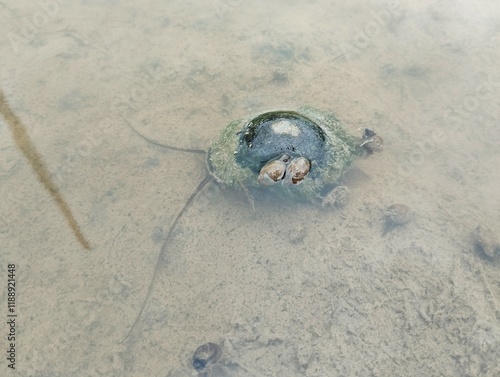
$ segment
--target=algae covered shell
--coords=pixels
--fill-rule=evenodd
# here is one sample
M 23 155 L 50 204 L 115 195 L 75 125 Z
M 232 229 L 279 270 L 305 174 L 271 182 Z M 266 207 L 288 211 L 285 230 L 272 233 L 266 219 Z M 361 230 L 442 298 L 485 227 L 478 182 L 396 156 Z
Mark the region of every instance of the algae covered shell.
M 406 205 L 398 203 L 390 205 L 385 211 L 384 214 L 385 219 L 384 228 L 382 234 L 382 238 L 390 231 L 396 227 L 404 225 L 410 222 L 414 214 L 412 210 Z
M 271 190 L 284 198 L 307 199 L 320 198 L 324 189 L 335 185 L 343 174 L 351 165 L 354 159 L 360 155 L 362 151 L 356 138 L 350 135 L 344 130 L 335 114 L 310 107 L 302 107 L 295 111 L 273 111 L 264 113 L 248 119 L 241 119 L 231 122 L 222 132 L 218 140 L 214 142 L 207 154 L 207 167 L 209 172 L 221 185 L 246 189 L 262 189 Z M 272 182 L 266 178 L 267 184 L 263 184 L 262 171 L 270 173 Z

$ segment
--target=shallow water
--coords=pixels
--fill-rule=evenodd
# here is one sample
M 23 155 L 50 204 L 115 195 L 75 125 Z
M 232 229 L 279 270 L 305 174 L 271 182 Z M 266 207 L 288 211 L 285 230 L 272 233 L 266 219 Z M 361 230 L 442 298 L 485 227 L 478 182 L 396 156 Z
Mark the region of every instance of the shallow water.
M 471 234 L 480 223 L 490 227 L 500 240 L 500 147 L 500 73 L 500 7 L 491 1 L 393 2 L 376 1 L 328 2 L 214 0 L 209 2 L 193 1 L 106 2 L 45 0 L 26 5 L 11 1 L 0 2 L 0 87 L 83 235 L 78 239 L 54 193 L 40 177 L 40 163 L 31 165 L 7 121 L 0 119 L 0 222 L 2 287 L 0 311 L 3 335 L 7 333 L 7 265 L 16 264 L 16 371 L 18 376 L 193 376 L 192 353 L 202 343 L 216 342 L 224 352 L 209 376 L 494 376 L 500 374 L 500 254 L 490 260 L 474 247 Z M 176 227 L 150 299 L 133 334 L 121 344 L 140 309 L 168 228 L 192 191 L 206 175 L 203 156 L 161 149 L 133 134 L 126 120 L 149 138 L 178 147 L 206 149 L 231 120 L 273 109 L 295 109 L 304 104 L 335 112 L 350 132 L 358 133 L 363 126 L 376 130 L 385 140 L 385 152 L 358 160 L 346 179 L 352 198 L 344 209 L 325 209 L 313 204 L 255 201 L 254 208 L 245 194 L 222 190 L 212 183 L 201 192 Z M 405 203 L 416 213 L 411 222 L 382 236 L 384 210 L 393 203 Z M 10 349 L 6 337 L 1 337 L 1 349 Z M 4 353 L 0 368 L 9 369 Z

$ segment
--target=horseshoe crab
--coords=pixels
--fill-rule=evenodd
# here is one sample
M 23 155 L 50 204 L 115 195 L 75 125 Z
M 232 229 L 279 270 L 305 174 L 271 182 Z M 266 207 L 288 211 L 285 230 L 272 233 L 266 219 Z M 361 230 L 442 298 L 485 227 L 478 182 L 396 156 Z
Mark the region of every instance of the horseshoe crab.
M 348 170 L 355 158 L 365 154 L 366 138 L 358 138 L 347 133 L 336 116 L 332 113 L 321 111 L 311 107 L 302 107 L 295 111 L 273 111 L 264 113 L 255 117 L 233 121 L 222 131 L 219 139 L 214 142 L 207 152 L 202 150 L 182 148 L 161 144 L 141 134 L 124 117 L 123 119 L 136 134 L 150 143 L 173 150 L 199 154 L 204 154 L 206 158 L 207 174 L 188 198 L 170 227 L 157 259 L 147 291 L 140 310 L 123 342 L 127 340 L 138 323 L 149 299 L 163 258 L 175 227 L 198 193 L 209 183 L 213 181 L 224 187 L 240 189 L 250 194 L 256 190 L 267 190 L 285 199 L 313 201 L 324 198 L 325 194 L 336 186 L 343 173 Z M 371 138 L 377 134 L 366 128 L 363 133 Z
M 265 113 L 253 118 L 236 120 L 228 125 L 222 132 L 220 137 L 207 152 L 207 171 L 221 186 L 241 188 L 251 190 L 264 188 L 282 197 L 298 200 L 311 200 L 322 198 L 328 188 L 332 189 L 342 175 L 350 166 L 354 159 L 363 153 L 359 140 L 346 132 L 335 115 L 309 107 L 302 107 L 296 111 L 274 111 Z

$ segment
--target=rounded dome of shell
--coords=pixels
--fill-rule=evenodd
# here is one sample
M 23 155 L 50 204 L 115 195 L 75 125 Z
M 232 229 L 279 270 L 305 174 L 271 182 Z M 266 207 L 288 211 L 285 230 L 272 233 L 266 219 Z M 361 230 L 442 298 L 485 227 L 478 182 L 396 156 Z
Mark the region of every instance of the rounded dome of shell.
M 350 166 L 353 160 L 362 153 L 356 138 L 350 135 L 344 130 L 335 114 L 310 107 L 302 107 L 295 111 L 275 111 L 267 112 L 251 118 L 235 120 L 222 131 L 220 137 L 212 145 L 207 154 L 207 170 L 222 186 L 237 187 L 247 190 L 260 189 L 270 190 L 283 197 L 308 200 L 321 197 L 323 188 L 337 184 L 340 177 Z M 287 154 L 292 159 L 304 156 L 310 163 L 310 171 L 299 185 L 277 184 L 263 187 L 259 182 L 259 172 L 266 164 Z

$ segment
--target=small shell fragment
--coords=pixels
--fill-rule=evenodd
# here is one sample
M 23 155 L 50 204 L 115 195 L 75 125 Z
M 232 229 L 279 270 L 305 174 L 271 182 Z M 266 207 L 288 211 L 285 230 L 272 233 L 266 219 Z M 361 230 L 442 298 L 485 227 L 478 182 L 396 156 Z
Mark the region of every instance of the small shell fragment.
M 296 157 L 290 161 L 286 169 L 285 179 L 285 183 L 295 185 L 300 184 L 304 179 L 309 172 L 311 167 L 311 162 L 307 158 L 303 157 Z
M 261 169 L 258 177 L 258 181 L 261 185 L 266 186 L 270 186 L 275 184 L 279 182 L 284 178 L 287 166 L 285 162 L 280 159 L 270 161 L 265 165 Z
M 220 346 L 214 343 L 209 342 L 198 347 L 195 351 L 193 355 L 192 366 L 198 371 L 200 371 L 211 365 L 216 363 L 220 358 L 222 354 L 222 350 Z
M 407 206 L 403 204 L 399 204 L 394 204 L 389 206 L 384 213 L 385 219 L 384 229 L 382 234 L 382 238 L 391 230 L 395 227 L 407 224 L 413 216 L 413 211 Z
M 322 204 L 323 207 L 330 206 L 342 207 L 346 205 L 349 200 L 350 196 L 350 189 L 346 186 L 337 186 L 327 194 L 324 198 Z
M 363 142 L 359 145 L 362 147 L 370 154 L 375 153 L 382 152 L 384 148 L 384 143 L 382 138 L 378 134 L 371 130 L 365 127 L 362 137 Z
M 483 225 L 478 225 L 475 230 L 473 236 L 473 240 L 476 247 L 485 255 L 490 258 L 494 258 L 497 253 L 500 253 L 500 245 L 497 240 L 493 231 L 489 228 Z

